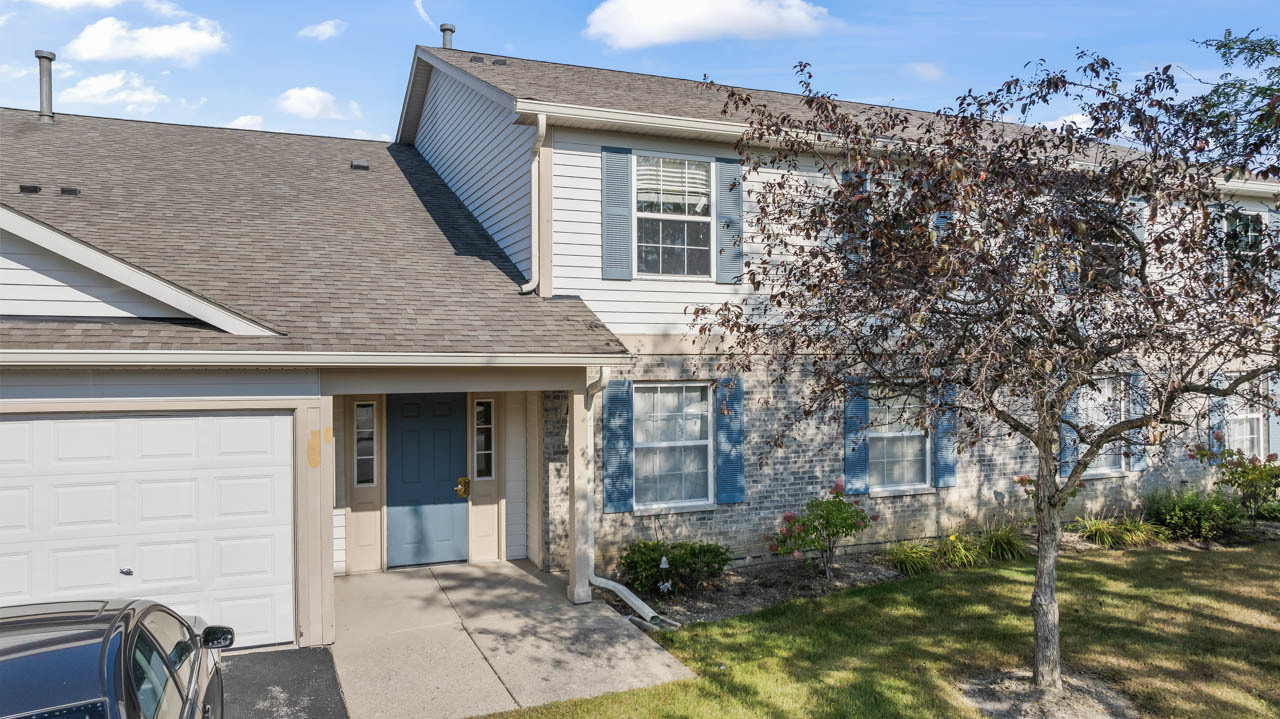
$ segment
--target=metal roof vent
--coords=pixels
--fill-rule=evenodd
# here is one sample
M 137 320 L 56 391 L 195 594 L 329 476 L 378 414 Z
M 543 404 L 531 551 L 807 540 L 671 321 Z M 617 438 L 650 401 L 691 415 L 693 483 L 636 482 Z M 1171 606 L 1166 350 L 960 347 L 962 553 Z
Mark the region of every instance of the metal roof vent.
M 370 168 L 370 164 L 368 160 L 350 160 L 350 168 L 354 170 L 359 170 L 368 171 Z
M 440 30 L 442 33 L 442 48 L 451 50 L 453 45 L 452 40 L 453 33 L 457 30 L 453 24 L 445 23 L 440 25 Z
M 80 189 L 73 187 L 64 186 L 60 188 L 60 194 L 66 196 L 76 196 L 80 195 Z
M 507 65 L 507 60 L 502 58 L 496 58 L 491 61 L 493 65 L 503 66 Z
M 19 185 L 19 192 L 25 194 L 37 194 L 41 192 L 41 186 L 37 185 Z
M 480 56 L 476 55 L 472 55 L 469 59 L 471 63 L 479 63 L 484 64 L 484 58 Z

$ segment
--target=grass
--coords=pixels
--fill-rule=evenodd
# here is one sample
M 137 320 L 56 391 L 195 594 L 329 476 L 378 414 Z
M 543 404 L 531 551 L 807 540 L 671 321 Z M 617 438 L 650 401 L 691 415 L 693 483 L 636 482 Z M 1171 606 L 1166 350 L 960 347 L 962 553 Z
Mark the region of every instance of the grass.
M 1127 546 L 1134 547 L 1148 546 L 1168 540 L 1171 532 L 1163 526 L 1149 521 L 1139 515 L 1126 515 L 1115 517 L 1096 515 L 1090 515 L 1083 517 L 1077 517 L 1072 527 L 1083 538 L 1106 549 L 1118 548 Z
M 954 572 L 925 574 L 901 581 L 845 590 L 817 600 L 796 600 L 750 615 L 660 634 L 658 640 L 697 673 L 698 678 L 651 688 L 519 710 L 506 716 L 527 719 L 545 717 L 770 717 L 977 717 L 961 703 L 955 682 L 1000 668 L 1029 667 L 1032 649 L 1029 603 L 1034 567 L 1026 561 Z M 1068 669 L 1099 675 L 1135 699 L 1145 717 L 1280 718 L 1280 542 L 1211 551 L 1149 549 L 1064 555 L 1060 563 L 1063 659 Z

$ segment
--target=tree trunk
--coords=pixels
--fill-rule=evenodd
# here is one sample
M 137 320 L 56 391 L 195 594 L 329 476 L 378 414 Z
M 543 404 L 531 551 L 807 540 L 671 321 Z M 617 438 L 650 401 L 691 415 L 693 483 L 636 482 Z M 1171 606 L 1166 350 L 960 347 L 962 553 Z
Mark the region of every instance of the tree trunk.
M 1060 508 L 1054 505 L 1050 497 L 1055 483 L 1056 467 L 1048 477 L 1042 466 L 1038 479 L 1035 505 L 1038 530 L 1036 575 L 1031 603 L 1034 625 L 1034 683 L 1040 689 L 1055 692 L 1062 690 L 1060 647 L 1059 607 L 1056 593 L 1057 563 L 1062 536 Z

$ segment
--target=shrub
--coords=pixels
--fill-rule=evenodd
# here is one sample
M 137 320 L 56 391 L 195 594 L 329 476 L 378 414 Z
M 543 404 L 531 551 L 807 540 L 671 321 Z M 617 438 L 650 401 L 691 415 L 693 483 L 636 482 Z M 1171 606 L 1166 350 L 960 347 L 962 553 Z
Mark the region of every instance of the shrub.
M 933 549 L 935 560 L 938 566 L 950 568 L 969 568 L 977 566 L 985 561 L 984 556 L 979 552 L 977 543 L 972 535 L 958 534 L 953 533 L 947 537 L 938 539 Z
M 1030 554 L 1022 538 L 1021 526 L 1014 522 L 998 522 L 986 525 L 980 535 L 978 541 L 980 551 L 989 561 L 1010 561 L 1026 559 Z
M 1263 504 L 1259 507 L 1258 514 L 1258 518 L 1265 521 L 1280 522 L 1280 500 L 1272 500 Z
M 1172 537 L 1182 539 L 1211 540 L 1236 531 L 1242 523 L 1242 510 L 1239 503 L 1219 488 L 1210 493 L 1199 491 L 1179 491 L 1167 490 L 1147 495 L 1144 500 L 1145 513 L 1156 523 L 1166 527 Z
M 720 576 L 732 560 L 728 550 L 720 545 L 708 542 L 684 542 L 638 541 L 626 550 L 619 560 L 618 566 L 624 582 L 639 591 L 658 594 L 676 594 L 693 589 L 705 582 Z
M 1165 527 L 1146 520 L 1142 515 L 1123 515 L 1117 522 L 1124 536 L 1124 543 L 1129 546 L 1147 546 L 1168 540 L 1169 532 Z
M 1238 494 L 1240 502 L 1251 523 L 1255 526 L 1260 516 L 1260 510 L 1264 504 L 1275 501 L 1277 492 L 1280 491 L 1280 464 L 1275 453 L 1262 460 L 1255 456 L 1249 457 L 1242 451 L 1226 449 L 1220 453 L 1218 486 L 1230 487 Z
M 806 551 L 818 551 L 827 577 L 831 579 L 831 568 L 839 542 L 867 528 L 871 520 L 878 519 L 878 515 L 873 515 L 869 518 L 856 501 L 850 502 L 845 499 L 845 486 L 843 480 L 839 480 L 829 492 L 829 497 L 811 500 L 800 515 L 788 512 L 782 516 L 783 525 L 777 534 L 771 537 L 771 549 L 781 554 L 790 554 L 801 559 Z
M 1072 528 L 1083 538 L 1104 548 L 1111 549 L 1125 545 L 1126 535 L 1116 518 L 1094 515 L 1075 518 Z
M 909 541 L 892 544 L 888 548 L 886 554 L 890 563 L 896 570 L 905 575 L 912 576 L 934 570 L 937 566 L 936 559 L 932 548 L 923 542 Z

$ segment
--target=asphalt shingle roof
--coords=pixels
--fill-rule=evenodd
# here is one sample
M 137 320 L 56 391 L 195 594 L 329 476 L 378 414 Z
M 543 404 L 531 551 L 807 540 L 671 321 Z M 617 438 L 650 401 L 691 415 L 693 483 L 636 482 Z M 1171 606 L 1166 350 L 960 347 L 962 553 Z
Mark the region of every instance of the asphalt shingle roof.
M 37 123 L 35 112 L 0 108 L 0 202 L 116 257 L 285 334 L 280 337 L 237 337 L 196 323 L 0 318 L 0 348 L 255 350 L 276 351 L 458 353 L 625 353 L 620 342 L 578 298 L 542 299 L 517 293 L 522 275 L 413 147 L 380 142 L 132 121 L 59 114 L 52 125 Z M 37 184 L 54 191 L 20 195 L 18 184 Z M 351 160 L 369 160 L 369 171 L 351 170 Z M 79 187 L 78 196 L 60 195 L 60 186 Z

